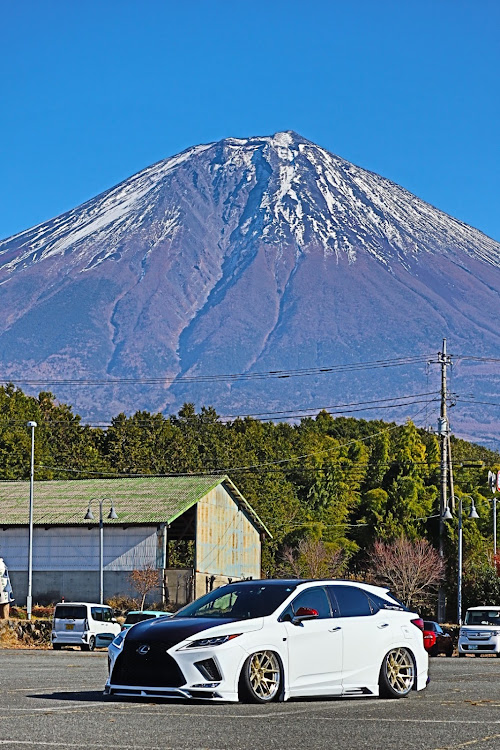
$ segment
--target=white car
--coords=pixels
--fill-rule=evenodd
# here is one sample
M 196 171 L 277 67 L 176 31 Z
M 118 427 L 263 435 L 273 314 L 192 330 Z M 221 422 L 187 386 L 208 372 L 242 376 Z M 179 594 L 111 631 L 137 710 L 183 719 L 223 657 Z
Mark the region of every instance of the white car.
M 117 637 L 108 649 L 110 673 L 105 688 L 105 694 L 124 696 L 194 698 L 218 701 L 243 701 L 261 703 L 301 696 L 369 696 L 404 697 L 411 691 L 424 689 L 428 680 L 428 656 L 423 644 L 423 621 L 394 599 L 386 589 L 351 581 L 251 580 L 231 584 L 215 590 L 183 608 L 172 617 L 139 623 Z
M 61 602 L 55 606 L 51 636 L 52 645 L 54 650 L 59 650 L 64 646 L 78 646 L 84 651 L 92 651 L 97 647 L 107 647 L 121 630 L 121 626 L 114 617 L 111 607 L 95 603 L 79 602 Z
M 485 654 L 495 654 L 500 657 L 500 606 L 476 606 L 468 609 L 465 616 L 464 624 L 460 629 L 458 645 L 458 656 L 463 657 L 467 654 L 472 654 L 476 655 Z

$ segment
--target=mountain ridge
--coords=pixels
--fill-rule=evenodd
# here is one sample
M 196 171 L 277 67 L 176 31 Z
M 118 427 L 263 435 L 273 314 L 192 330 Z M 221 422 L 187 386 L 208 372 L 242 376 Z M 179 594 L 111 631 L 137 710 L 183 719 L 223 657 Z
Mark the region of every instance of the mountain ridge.
M 189 148 L 179 154 L 160 161 L 70 211 L 0 242 L 0 348 L 1 376 L 15 380 L 34 369 L 42 378 L 145 378 L 287 369 L 299 365 L 316 366 L 393 357 L 438 347 L 445 336 L 460 350 L 487 356 L 499 349 L 498 286 L 500 282 L 500 243 L 426 203 L 391 181 L 342 159 L 290 130 L 268 136 L 233 138 Z M 186 400 L 228 408 L 297 402 L 302 405 L 331 392 L 371 395 L 401 388 L 409 377 L 386 377 L 354 383 L 345 378 L 326 385 L 320 379 L 291 389 L 268 387 L 266 391 L 236 384 L 210 389 L 179 383 L 149 390 L 106 386 L 87 394 L 62 390 L 82 413 L 90 415 L 103 408 L 172 410 Z M 481 397 L 496 392 L 496 374 L 485 365 L 486 380 L 477 391 L 477 379 L 465 376 L 464 387 L 474 387 Z M 483 417 L 469 417 L 479 428 Z

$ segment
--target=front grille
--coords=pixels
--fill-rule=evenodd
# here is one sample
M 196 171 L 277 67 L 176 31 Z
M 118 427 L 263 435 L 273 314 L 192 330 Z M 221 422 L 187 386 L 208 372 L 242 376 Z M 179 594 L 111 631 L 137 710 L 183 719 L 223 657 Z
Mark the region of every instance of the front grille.
M 116 685 L 126 685 L 160 687 L 178 687 L 185 684 L 186 680 L 176 662 L 166 651 L 175 644 L 159 643 L 142 644 L 137 642 L 129 644 L 125 643 L 124 652 L 117 657 L 110 682 Z M 138 649 L 145 645 L 150 647 L 147 653 L 139 653 Z
M 468 644 L 463 644 L 462 647 L 465 650 L 476 651 L 476 652 L 480 650 L 489 650 L 494 651 L 495 649 L 495 645 L 493 644 L 488 644 L 483 643 L 479 644 L 479 649 L 475 648 L 471 648 Z

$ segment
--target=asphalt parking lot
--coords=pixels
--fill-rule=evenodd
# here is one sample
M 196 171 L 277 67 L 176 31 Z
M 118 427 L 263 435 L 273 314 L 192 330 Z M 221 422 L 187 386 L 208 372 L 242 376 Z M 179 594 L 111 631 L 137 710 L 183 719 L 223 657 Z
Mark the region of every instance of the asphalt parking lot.
M 256 748 L 296 750 L 327 748 L 387 750 L 387 748 L 430 750 L 498 750 L 500 746 L 500 660 L 493 658 L 431 659 L 431 683 L 426 690 L 403 700 L 347 699 L 294 701 L 267 706 L 196 704 L 173 702 L 136 702 L 103 698 L 102 691 L 106 676 L 106 652 L 0 650 L 0 748 L 94 748 L 102 750 L 140 748 L 151 750 L 252 750 Z

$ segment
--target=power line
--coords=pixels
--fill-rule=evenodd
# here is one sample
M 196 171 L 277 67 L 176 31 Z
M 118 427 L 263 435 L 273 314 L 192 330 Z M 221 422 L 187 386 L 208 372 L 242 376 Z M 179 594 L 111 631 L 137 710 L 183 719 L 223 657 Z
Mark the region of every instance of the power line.
M 430 391 L 424 393 L 354 402 L 325 406 L 263 412 L 223 415 L 217 415 L 217 421 L 259 417 L 258 421 L 267 421 L 275 419 L 279 415 L 284 419 L 305 418 L 315 416 L 321 411 L 334 412 L 341 409 L 338 413 L 353 413 L 362 411 L 403 407 L 419 403 L 431 403 L 437 400 L 435 398 L 424 401 L 418 399 L 428 396 L 437 396 L 440 391 Z M 77 420 L 46 420 L 40 419 L 41 423 L 49 425 L 72 425 L 78 427 L 104 427 L 113 426 L 113 422 L 81 422 Z M 199 418 L 203 416 L 201 413 L 192 417 L 182 418 L 182 421 L 192 421 L 199 424 L 204 422 Z M 25 425 L 25 421 L 17 420 L 3 420 L 0 416 L 0 423 L 16 424 Z M 134 420 L 134 425 L 152 425 L 152 420 Z M 170 418 L 157 413 L 152 415 L 153 418 L 160 416 L 164 419 L 162 424 L 168 422 Z M 405 403 L 387 403 L 401 400 Z M 178 419 L 177 415 L 171 415 L 174 419 Z M 134 415 L 126 419 L 131 420 Z M 205 424 L 213 424 L 211 421 Z
M 64 378 L 58 379 L 6 378 L 0 378 L 2 382 L 35 386 L 48 385 L 120 385 L 129 384 L 152 385 L 165 385 L 175 383 L 196 383 L 269 379 L 276 379 L 319 375 L 327 373 L 340 373 L 358 370 L 375 369 L 425 363 L 431 355 L 416 355 L 405 357 L 311 368 L 261 371 L 252 373 L 239 373 L 212 375 L 198 375 L 192 376 L 182 375 L 170 377 L 134 378 Z

